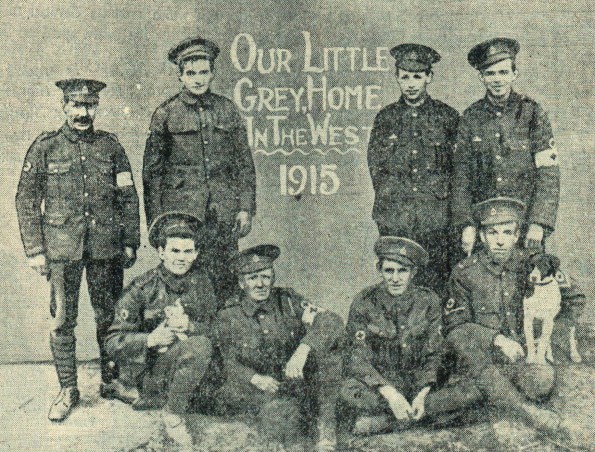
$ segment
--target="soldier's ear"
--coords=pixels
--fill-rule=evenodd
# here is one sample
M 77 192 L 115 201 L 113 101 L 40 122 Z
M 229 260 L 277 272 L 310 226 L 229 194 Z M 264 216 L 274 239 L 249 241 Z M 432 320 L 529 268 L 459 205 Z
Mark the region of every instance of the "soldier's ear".
M 427 82 L 425 83 L 430 84 L 433 80 L 433 75 L 434 75 L 433 71 L 430 71 L 428 75 L 427 73 Z
M 163 247 L 161 246 L 159 246 L 157 250 L 158 251 L 158 255 L 161 260 L 164 260 L 165 251 Z
M 484 230 L 480 230 L 479 233 L 480 239 L 482 243 L 486 243 L 486 237 L 485 232 Z

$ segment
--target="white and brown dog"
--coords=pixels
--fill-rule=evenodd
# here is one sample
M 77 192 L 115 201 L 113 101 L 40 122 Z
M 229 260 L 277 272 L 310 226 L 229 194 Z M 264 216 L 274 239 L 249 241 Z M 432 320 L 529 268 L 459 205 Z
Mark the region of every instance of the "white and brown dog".
M 551 343 L 551 338 L 554 326 L 554 320 L 561 308 L 561 294 L 556 275 L 560 265 L 559 259 L 555 256 L 547 254 L 535 254 L 527 260 L 525 274 L 525 287 L 523 303 L 524 321 L 524 330 L 527 346 L 527 363 L 534 363 L 545 364 L 546 359 L 553 363 L 553 357 Z M 541 335 L 538 340 L 535 338 L 534 321 L 537 319 L 541 320 Z

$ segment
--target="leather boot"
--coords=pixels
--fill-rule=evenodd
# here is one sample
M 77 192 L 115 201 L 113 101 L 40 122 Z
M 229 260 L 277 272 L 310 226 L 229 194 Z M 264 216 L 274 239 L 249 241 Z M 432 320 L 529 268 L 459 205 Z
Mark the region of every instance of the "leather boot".
M 128 404 L 131 404 L 136 401 L 139 397 L 139 392 L 137 388 L 125 386 L 118 379 L 114 379 L 109 383 L 101 383 L 100 388 L 100 397 L 107 399 L 116 399 Z
M 53 422 L 61 422 L 66 419 L 74 407 L 78 404 L 80 395 L 79 391 L 77 387 L 72 386 L 70 387 L 62 388 L 56 399 L 54 401 L 49 411 L 48 419 Z

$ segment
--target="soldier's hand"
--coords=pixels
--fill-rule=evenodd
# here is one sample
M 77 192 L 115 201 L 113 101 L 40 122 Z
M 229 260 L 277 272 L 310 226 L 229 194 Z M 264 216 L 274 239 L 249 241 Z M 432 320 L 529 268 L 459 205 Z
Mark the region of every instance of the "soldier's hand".
M 184 313 L 184 314 L 168 319 L 167 325 L 176 333 L 183 333 L 187 332 L 190 328 L 190 322 L 188 314 Z
M 287 363 L 285 367 L 285 374 L 288 378 L 293 379 L 304 379 L 303 371 L 308 355 L 310 351 L 310 347 L 306 344 L 300 344 Z
M 123 251 L 123 257 L 122 262 L 123 268 L 127 269 L 133 266 L 137 258 L 135 249 L 131 247 L 125 247 Z
M 525 241 L 525 247 L 528 249 L 541 249 L 544 234 L 544 230 L 542 226 L 534 223 L 529 226 L 526 236 Z
M 522 346 L 517 342 L 499 333 L 494 340 L 494 345 L 500 348 L 504 354 L 508 357 L 512 364 L 525 356 L 524 350 Z
M 275 393 L 278 391 L 280 383 L 272 377 L 264 375 L 256 374 L 251 378 L 250 382 L 255 386 L 261 390 L 267 392 L 271 393 Z
M 404 397 L 397 389 L 392 386 L 387 385 L 383 386 L 379 389 L 380 394 L 386 399 L 393 414 L 397 420 L 408 420 L 413 410 L 411 406 Z
M 47 264 L 45 254 L 40 254 L 35 256 L 28 258 L 28 265 L 33 269 L 43 276 L 47 275 L 49 271 Z
M 411 404 L 412 409 L 411 418 L 415 420 L 418 420 L 422 418 L 425 412 L 425 399 L 431 388 L 429 387 L 425 387 L 420 391 Z
M 312 325 L 316 316 L 319 312 L 323 312 L 326 310 L 322 308 L 320 308 L 309 303 L 305 303 L 304 310 L 301 319 L 303 323 L 308 325 Z
M 469 256 L 472 252 L 473 248 L 475 244 L 476 236 L 477 231 L 475 226 L 467 226 L 462 230 L 461 244 L 463 251 Z
M 166 322 L 163 322 L 148 335 L 147 340 L 147 346 L 150 348 L 160 346 L 168 346 L 172 344 L 177 338 L 176 333 L 170 328 L 166 326 Z
M 238 234 L 240 238 L 247 236 L 250 233 L 252 225 L 252 221 L 250 213 L 246 211 L 240 211 L 237 215 L 235 225 L 232 231 Z

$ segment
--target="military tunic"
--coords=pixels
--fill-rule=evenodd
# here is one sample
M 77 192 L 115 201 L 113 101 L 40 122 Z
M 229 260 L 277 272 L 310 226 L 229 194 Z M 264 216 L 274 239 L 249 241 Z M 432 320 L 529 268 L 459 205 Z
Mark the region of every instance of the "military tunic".
M 173 210 L 188 212 L 205 222 L 203 264 L 208 268 L 213 285 L 221 305 L 231 296 L 236 286 L 236 281 L 229 265 L 230 256 L 237 250 L 238 235 L 232 232 L 237 214 L 243 210 L 254 216 L 256 207 L 256 179 L 254 165 L 243 120 L 231 100 L 210 92 L 197 96 L 185 89 L 158 107 L 153 115 L 144 155 L 143 176 L 145 210 L 148 224 L 161 213 Z
M 471 205 L 498 196 L 507 196 L 519 199 L 527 205 L 526 223 L 540 224 L 550 231 L 554 229 L 559 201 L 560 177 L 557 154 L 550 123 L 546 114 L 537 102 L 523 95 L 512 92 L 504 106 L 496 106 L 486 97 L 472 104 L 464 113 L 459 125 L 454 165 L 453 198 L 453 220 L 456 225 L 472 225 Z
M 138 248 L 140 241 L 138 199 L 133 182 L 130 164 L 122 147 L 114 135 L 103 131 L 90 131 L 81 134 L 65 124 L 58 131 L 42 134 L 36 139 L 27 152 L 16 196 L 16 203 L 21 235 L 27 257 L 44 254 L 52 261 L 82 259 L 84 251 L 93 259 L 108 259 L 120 256 L 124 247 Z
M 142 369 L 142 378 L 141 391 L 152 396 L 164 396 L 163 391 L 167 389 L 168 404 L 177 406 L 177 411 L 184 411 L 208 368 L 211 358 L 211 326 L 216 314 L 216 301 L 210 281 L 206 275 L 195 268 L 183 276 L 174 275 L 161 265 L 134 279 L 117 303 L 115 320 L 110 328 L 105 347 L 117 362 L 141 365 L 134 367 Z M 166 321 L 166 307 L 181 305 L 190 322 L 187 340 L 178 340 L 163 352 L 147 347 L 147 337 L 158 325 Z
M 16 196 L 16 206 L 25 253 L 29 258 L 43 253 L 48 260 L 52 284 L 50 311 L 55 320 L 50 343 L 62 388 L 77 384 L 74 331 L 78 314 L 78 299 L 82 273 L 85 267 L 90 298 L 95 315 L 103 381 L 108 383 L 118 371 L 109 366 L 109 358 L 104 349 L 104 339 L 114 315 L 114 307 L 123 287 L 123 251 L 125 247 L 138 248 L 140 243 L 138 198 L 133 182 L 130 164 L 122 147 L 112 133 L 90 129 L 84 132 L 77 131 L 64 124 L 59 130 L 39 135 L 27 152 Z
M 227 380 L 221 391 L 220 402 L 230 411 L 260 410 L 273 399 L 286 396 L 293 400 L 309 396 L 317 398 L 320 409 L 319 418 L 334 425 L 335 408 L 341 377 L 342 357 L 341 353 L 344 337 L 343 323 L 339 316 L 329 311 L 318 311 L 312 325 L 307 325 L 301 320 L 307 303 L 301 295 L 289 288 L 273 288 L 270 297 L 265 301 L 258 303 L 252 301 L 242 294 L 228 300 L 227 307 L 219 312 L 216 324 L 217 344 L 221 350 Z M 305 381 L 292 381 L 285 378 L 284 367 L 300 344 L 307 344 L 311 348 L 304 372 Z M 283 384 L 277 394 L 271 395 L 257 388 L 249 382 L 255 374 L 271 376 Z
M 418 280 L 421 285 L 430 287 L 441 292 L 450 271 L 449 259 L 450 189 L 453 152 L 459 115 L 453 108 L 428 96 L 423 104 L 417 107 L 409 106 L 403 98 L 381 110 L 376 116 L 372 130 L 368 150 L 368 164 L 375 195 L 373 214 L 381 235 L 405 236 L 418 242 L 430 252 L 430 265 L 419 273 Z

